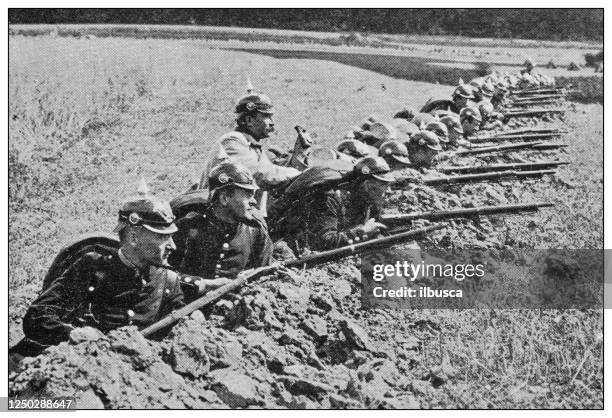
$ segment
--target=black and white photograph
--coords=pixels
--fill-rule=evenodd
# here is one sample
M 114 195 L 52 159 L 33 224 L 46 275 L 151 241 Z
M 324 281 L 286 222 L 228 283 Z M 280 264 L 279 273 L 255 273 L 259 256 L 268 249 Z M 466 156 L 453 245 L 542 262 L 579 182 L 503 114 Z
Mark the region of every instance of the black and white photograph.
M 604 8 L 8 8 L 7 272 L 7 387 L 0 410 L 26 411 L 122 409 L 269 410 L 604 410 L 604 307 L 605 278 L 604 247 Z

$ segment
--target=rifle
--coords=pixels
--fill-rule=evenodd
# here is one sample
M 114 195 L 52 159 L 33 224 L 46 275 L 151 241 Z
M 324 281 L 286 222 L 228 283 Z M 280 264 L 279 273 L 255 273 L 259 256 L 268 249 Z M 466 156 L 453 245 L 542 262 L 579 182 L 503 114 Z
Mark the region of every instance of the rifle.
M 556 100 L 550 99 L 546 99 L 544 100 L 535 100 L 516 102 L 511 103 L 505 108 L 511 110 L 515 108 L 523 108 L 528 107 L 534 105 L 551 105 L 556 104 L 559 102 Z
M 459 150 L 454 154 L 459 156 L 472 155 L 483 154 L 495 152 L 501 152 L 518 150 L 531 148 L 535 148 L 540 145 L 545 145 L 540 142 L 524 142 L 521 143 L 502 145 L 480 147 L 472 148 L 464 150 Z
M 439 167 L 437 167 L 437 170 L 445 174 L 452 173 L 463 173 L 468 174 L 492 172 L 506 170 L 537 170 L 551 168 L 555 168 L 561 165 L 566 165 L 571 163 L 567 161 L 550 161 L 546 162 L 534 162 L 520 163 L 498 164 L 478 166 Z
M 514 103 L 519 102 L 537 100 L 561 99 L 566 95 L 558 93 L 554 93 L 556 94 L 537 94 L 525 96 L 521 96 L 511 99 Z
M 534 88 L 519 90 L 515 90 L 510 93 L 511 97 L 513 95 L 521 96 L 537 94 L 569 94 L 578 91 L 574 89 L 567 89 L 562 87 L 560 88 Z
M 527 178 L 538 177 L 549 174 L 555 174 L 556 170 L 544 170 L 522 171 L 510 170 L 512 171 L 501 171 L 471 174 L 460 175 L 429 179 L 423 179 L 422 183 L 429 186 L 446 185 L 458 184 L 494 180 Z
M 538 144 L 535 144 L 533 147 L 534 150 L 555 150 L 561 148 L 565 148 L 569 145 L 565 144 L 547 144 L 542 143 Z
M 381 221 L 390 225 L 401 225 L 411 221 L 421 219 L 431 221 L 437 221 L 485 215 L 510 214 L 514 214 L 537 211 L 540 207 L 551 207 L 554 205 L 549 202 L 536 202 L 534 203 L 524 203 L 494 206 L 486 206 L 470 208 L 463 208 L 448 210 L 441 210 L 422 212 L 417 212 L 409 214 L 383 215 Z
M 330 250 L 312 254 L 293 260 L 289 260 L 278 264 L 245 271 L 240 274 L 235 280 L 209 293 L 168 315 L 157 322 L 140 331 L 146 337 L 176 322 L 183 317 L 217 300 L 227 293 L 236 289 L 262 275 L 271 273 L 280 267 L 309 267 L 351 256 L 373 249 L 394 245 L 444 228 L 446 224 L 433 225 L 366 241 Z
M 569 131 L 556 128 L 521 128 L 523 129 L 518 129 L 499 132 L 494 136 L 501 137 L 499 136 L 515 135 L 528 134 L 532 134 L 541 133 L 539 134 L 547 133 L 562 134 L 569 133 Z
M 566 110 L 561 108 L 552 108 L 550 109 L 542 108 L 540 109 L 520 110 L 512 111 L 508 111 L 503 114 L 504 118 L 520 117 L 531 116 L 535 116 L 550 113 L 555 113 L 562 114 L 566 112 Z
M 563 135 L 560 133 L 553 132 L 549 133 L 528 133 L 516 135 L 504 135 L 500 136 L 496 135 L 490 136 L 478 136 L 467 139 L 473 143 L 493 142 L 497 141 L 526 140 L 536 140 L 551 139 Z

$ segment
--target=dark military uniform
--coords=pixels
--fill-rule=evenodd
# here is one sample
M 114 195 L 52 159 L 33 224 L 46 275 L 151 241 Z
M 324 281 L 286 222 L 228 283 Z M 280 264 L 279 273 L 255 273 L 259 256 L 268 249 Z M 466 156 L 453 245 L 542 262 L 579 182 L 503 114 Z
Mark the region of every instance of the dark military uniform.
M 51 282 L 49 286 L 28 309 L 23 321 L 24 332 L 27 338 L 44 346 L 57 344 L 68 339 L 70 333 L 75 327 L 92 326 L 104 332 L 126 325 L 145 327 L 157 321 L 174 310 L 184 306 L 183 294 L 178 274 L 163 267 L 150 266 L 148 271 L 141 271 L 123 262 L 117 249 L 93 244 L 62 275 Z
M 249 224 L 242 223 L 229 224 L 217 218 L 210 207 L 203 213 L 193 212 L 177 223 L 180 231 L 187 231 L 183 258 L 178 270 L 184 273 L 196 275 L 208 279 L 212 279 L 221 277 L 232 278 L 244 270 L 264 266 L 270 263 L 273 246 L 264 223 L 260 221 L 254 221 Z
M 380 209 L 366 202 L 362 199 L 355 199 L 351 192 L 344 190 L 332 190 L 315 194 L 311 196 L 307 205 L 300 205 L 299 211 L 293 215 L 301 218 L 300 227 L 293 236 L 286 239 L 294 251 L 306 247 L 312 250 L 326 250 L 353 243 L 367 237 L 359 236 L 357 227 L 371 218 L 379 219 Z

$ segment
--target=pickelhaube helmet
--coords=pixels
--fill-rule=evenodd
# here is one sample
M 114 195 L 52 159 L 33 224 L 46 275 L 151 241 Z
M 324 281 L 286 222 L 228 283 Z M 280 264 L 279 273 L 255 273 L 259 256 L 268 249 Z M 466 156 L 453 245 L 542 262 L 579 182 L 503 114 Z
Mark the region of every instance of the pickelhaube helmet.
M 119 212 L 118 223 L 114 231 L 117 233 L 127 226 L 141 226 L 152 232 L 163 234 L 174 234 L 178 229 L 174 223 L 175 217 L 169 203 L 150 194 L 146 182 L 142 179 L 136 196 L 124 202 Z
M 394 126 L 397 131 L 406 135 L 410 136 L 419 131 L 419 127 L 414 123 L 404 119 L 398 118 L 392 120 L 391 124 Z
M 463 129 L 460 122 L 458 115 L 456 116 L 455 116 L 448 115 L 441 118 L 440 121 L 442 123 L 446 126 L 449 131 L 453 130 L 458 133 L 462 134 L 463 133 Z
M 459 84 L 455 89 L 453 93 L 453 97 L 459 96 L 468 99 L 472 99 L 474 98 L 473 94 L 473 90 L 471 86 L 467 85 L 460 78 L 459 83 Z
M 393 182 L 394 178 L 389 174 L 391 170 L 388 164 L 383 158 L 370 156 L 363 158 L 356 163 L 354 169 L 355 174 L 359 176 L 368 176 L 384 182 Z
M 471 117 L 480 122 L 482 119 L 481 115 L 479 110 L 473 107 L 468 106 L 462 109 L 459 115 L 460 119 L 461 123 L 462 122 L 466 119 Z
M 357 140 L 352 140 L 348 139 L 340 142 L 337 147 L 337 151 L 349 155 L 354 158 L 361 158 L 372 154 L 375 149 L 374 147 L 371 147 L 364 143 Z
M 426 147 L 433 150 L 440 151 L 442 150 L 438 136 L 434 132 L 428 131 L 420 131 L 411 137 L 410 144 L 414 144 L 420 147 Z
M 480 90 L 482 95 L 488 96 L 490 97 L 494 95 L 495 91 L 495 89 L 492 83 L 491 82 L 487 82 L 482 85 Z
M 372 124 L 378 122 L 380 117 L 376 114 L 372 114 L 362 121 L 360 128 L 363 130 L 369 130 Z
M 389 140 L 381 144 L 379 148 L 379 156 L 386 159 L 390 158 L 400 163 L 408 165 L 411 163 L 408 157 L 408 151 L 405 145 L 395 140 Z
M 395 118 L 404 119 L 409 121 L 413 120 L 412 119 L 418 112 L 417 110 L 411 107 L 405 107 L 400 111 L 396 113 L 393 117 Z
M 268 114 L 273 114 L 272 100 L 268 96 L 262 93 L 255 92 L 251 83 L 250 80 L 247 80 L 247 94 L 241 97 L 237 102 L 235 108 L 235 113 L 240 114 L 258 112 Z
M 433 121 L 435 122 L 430 122 L 425 128 L 426 131 L 430 131 L 436 134 L 438 138 L 441 142 L 449 142 L 448 135 L 448 130 L 447 126 L 440 121 Z
M 397 139 L 397 133 L 394 127 L 387 123 L 376 122 L 371 125 L 369 130 L 372 136 L 380 141 L 386 141 L 388 140 Z
M 257 190 L 259 189 L 250 171 L 243 165 L 239 163 L 224 162 L 212 168 L 208 176 L 209 189 L 213 195 L 215 191 L 230 187 L 235 187 L 250 190 Z
M 436 117 L 428 113 L 419 113 L 412 118 L 412 122 L 420 128 L 423 128 L 429 123 L 437 120 Z

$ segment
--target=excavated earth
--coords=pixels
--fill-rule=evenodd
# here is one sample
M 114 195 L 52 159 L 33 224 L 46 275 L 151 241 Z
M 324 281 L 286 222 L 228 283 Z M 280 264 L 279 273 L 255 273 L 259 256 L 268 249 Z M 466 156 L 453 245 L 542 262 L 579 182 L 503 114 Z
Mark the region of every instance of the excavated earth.
M 162 341 L 146 340 L 133 326 L 115 330 L 97 341 L 76 344 L 66 342 L 46 350 L 41 356 L 24 360 L 19 373 L 10 375 L 10 396 L 28 397 L 75 396 L 79 408 L 505 408 L 532 407 L 565 408 L 602 407 L 601 372 L 596 366 L 601 347 L 597 340 L 601 327 L 601 312 L 590 310 L 560 311 L 522 311 L 510 310 L 484 311 L 361 309 L 360 259 L 353 258 L 306 270 L 295 270 L 264 277 L 217 303 L 204 314 L 199 311 L 180 321 Z M 567 232 L 570 214 L 583 210 L 580 200 L 568 202 L 563 196 L 567 190 L 581 188 L 570 166 L 560 168 L 558 176 L 535 180 L 452 186 L 434 189 L 420 184 L 392 192 L 387 202 L 389 210 L 401 212 L 549 200 L 557 205 L 534 214 L 449 222 L 451 226 L 420 241 L 421 248 L 485 248 L 501 250 L 546 248 L 546 242 L 557 242 L 560 247 L 598 248 L 598 232 L 578 228 L 573 243 L 554 234 L 557 229 Z M 561 371 L 551 366 L 548 375 L 533 374 L 526 376 L 513 375 L 512 368 L 531 361 L 555 362 L 564 349 L 566 356 L 577 359 L 585 358 L 583 369 L 595 361 L 589 375 L 580 370 Z M 558 152 L 529 153 L 524 151 L 491 157 L 451 159 L 447 164 L 454 165 L 552 160 Z M 578 112 L 570 112 L 567 120 L 515 120 L 507 129 L 523 126 L 569 127 L 575 133 L 589 120 Z M 572 327 L 578 324 L 590 340 L 579 343 Z M 598 207 L 585 216 L 601 216 Z M 588 344 L 589 349 L 575 351 L 576 345 Z

